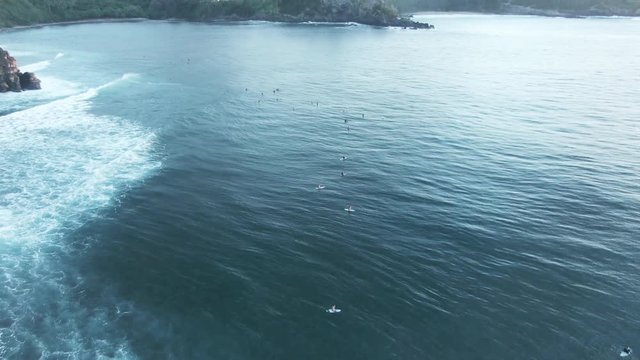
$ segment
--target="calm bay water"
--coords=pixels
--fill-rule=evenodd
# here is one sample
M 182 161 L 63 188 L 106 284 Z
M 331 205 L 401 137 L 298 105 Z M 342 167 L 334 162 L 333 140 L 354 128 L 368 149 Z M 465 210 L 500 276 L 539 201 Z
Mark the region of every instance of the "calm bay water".
M 216 25 L 161 22 L 89 24 L 0 33 L 0 45 L 11 52 L 24 70 L 34 70 L 43 81 L 44 91 L 0 96 L 0 358 L 18 359 L 615 359 L 624 344 L 640 349 L 640 106 L 640 21 L 633 19 L 564 19 L 529 17 L 430 14 L 418 16 L 436 25 L 435 32 L 353 26 L 292 25 L 261 23 Z M 339 315 L 325 312 L 333 303 L 343 310 Z M 343 211 L 350 203 L 356 212 Z

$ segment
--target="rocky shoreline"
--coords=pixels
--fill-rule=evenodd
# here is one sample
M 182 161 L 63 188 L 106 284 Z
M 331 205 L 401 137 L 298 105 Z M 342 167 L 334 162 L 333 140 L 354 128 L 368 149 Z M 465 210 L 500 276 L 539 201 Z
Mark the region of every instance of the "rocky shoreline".
M 280 14 L 278 15 L 246 17 L 242 17 L 234 15 L 204 20 L 199 20 L 172 18 L 164 19 L 134 18 L 115 18 L 93 19 L 76 20 L 33 24 L 34 25 L 23 25 L 6 28 L 0 28 L 0 32 L 7 31 L 15 31 L 42 28 L 48 26 L 67 26 L 81 24 L 86 24 L 132 22 L 155 21 L 176 21 L 208 23 L 243 22 L 244 21 L 262 21 L 278 23 L 298 24 L 313 23 L 333 23 L 338 24 L 353 23 L 381 27 L 396 27 L 418 29 L 435 29 L 434 25 L 428 23 L 416 22 L 407 17 L 400 17 L 396 19 L 387 20 L 365 19 L 356 20 L 347 18 L 341 18 L 339 19 L 319 16 L 315 17 L 303 17 Z
M 407 17 L 369 17 L 355 18 L 347 16 L 334 15 L 332 16 L 324 16 L 320 15 L 311 17 L 307 16 L 295 16 L 283 14 L 277 14 L 279 15 L 244 18 L 240 17 L 228 17 L 219 20 L 234 21 L 248 21 L 252 20 L 288 23 L 307 23 L 311 22 L 320 23 L 334 23 L 338 24 L 345 23 L 354 23 L 379 27 L 393 27 L 419 29 L 435 29 L 434 25 L 428 23 L 416 22 Z
M 20 25 L 9 27 L 4 28 L 0 27 L 0 32 L 7 31 L 16 31 L 41 28 L 49 26 L 67 26 L 81 24 L 113 23 L 128 22 L 139 22 L 151 20 L 146 18 L 104 18 L 102 19 L 92 19 L 76 20 L 53 22 L 39 23 L 28 25 Z
M 18 92 L 26 90 L 37 90 L 41 89 L 40 80 L 36 77 L 34 73 L 28 72 L 22 73 L 17 66 L 15 59 L 6 51 L 0 48 L 0 93 L 9 92 Z
M 533 16 L 556 17 L 572 18 L 601 17 L 623 16 L 628 17 L 635 17 L 640 16 L 640 9 L 634 12 L 621 9 L 615 9 L 602 7 L 583 10 L 572 10 L 562 9 L 558 10 L 548 9 L 539 9 L 530 7 L 515 5 L 504 5 L 500 10 L 499 14 L 510 15 L 524 15 Z

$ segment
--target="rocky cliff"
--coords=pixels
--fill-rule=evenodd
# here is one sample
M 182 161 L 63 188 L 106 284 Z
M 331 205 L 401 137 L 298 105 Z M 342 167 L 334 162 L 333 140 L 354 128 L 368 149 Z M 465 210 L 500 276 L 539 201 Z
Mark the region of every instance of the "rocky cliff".
M 17 92 L 25 90 L 35 90 L 40 89 L 40 81 L 34 74 L 29 72 L 21 73 L 17 66 L 14 58 L 10 56 L 8 52 L 0 48 L 0 93 L 11 91 Z
M 322 14 L 319 15 L 321 21 L 340 22 L 356 22 L 370 25 L 381 26 L 405 27 L 431 29 L 435 27 L 427 23 L 421 23 L 415 22 L 408 18 L 401 18 L 397 10 L 391 1 L 385 0 L 322 0 Z

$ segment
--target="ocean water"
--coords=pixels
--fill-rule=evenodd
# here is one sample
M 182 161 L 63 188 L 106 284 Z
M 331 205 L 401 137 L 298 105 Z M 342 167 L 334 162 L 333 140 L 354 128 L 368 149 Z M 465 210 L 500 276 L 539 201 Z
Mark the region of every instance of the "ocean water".
M 0 95 L 0 359 L 614 359 L 624 345 L 640 347 L 640 21 L 627 18 L 570 19 L 462 14 L 416 16 L 437 26 L 434 32 L 357 26 L 299 25 L 265 23 L 213 24 L 150 21 L 49 27 L 0 33 L 0 46 L 10 51 L 23 69 L 35 71 L 42 80 L 43 91 Z M 343 310 L 337 315 L 324 311 L 334 305 Z

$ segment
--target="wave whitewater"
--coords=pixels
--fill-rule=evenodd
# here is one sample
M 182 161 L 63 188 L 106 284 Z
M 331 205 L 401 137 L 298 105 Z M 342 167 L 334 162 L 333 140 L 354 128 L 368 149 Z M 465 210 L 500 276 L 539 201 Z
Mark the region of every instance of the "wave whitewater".
M 37 76 L 41 80 L 43 88 L 37 91 L 29 91 L 17 93 L 12 92 L 3 94 L 3 100 L 0 104 L 0 117 L 14 112 L 28 109 L 38 105 L 42 105 L 77 93 L 81 90 L 77 84 L 50 76 L 44 75 L 40 72 L 50 67 L 53 62 L 65 56 L 65 54 L 60 52 L 54 58 L 22 66 L 20 66 L 20 70 L 24 72 L 38 72 Z M 15 51 L 11 52 L 20 54 L 22 53 Z M 32 54 L 23 52 L 22 54 Z
M 110 344 L 98 339 L 111 339 L 103 325 L 113 308 L 126 306 L 119 304 L 108 304 L 88 310 L 80 307 L 69 295 L 82 286 L 83 280 L 78 271 L 68 267 L 61 259 L 69 256 L 68 245 L 64 243 L 64 236 L 95 216 L 129 188 L 160 167 L 160 163 L 154 156 L 155 134 L 127 120 L 109 116 L 97 116 L 90 113 L 91 100 L 104 89 L 125 82 L 136 74 L 125 74 L 119 79 L 82 93 L 0 117 L 0 147 L 4 155 L 0 158 L 0 260 L 0 358 L 47 358 L 51 356 L 65 356 L 69 358 L 133 358 L 126 343 Z
M 46 60 L 22 66 L 21 69 L 24 72 L 34 72 L 41 71 L 49 67 L 53 61 L 57 60 L 63 57 L 64 57 L 64 53 L 57 53 L 55 57 L 51 60 Z

